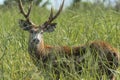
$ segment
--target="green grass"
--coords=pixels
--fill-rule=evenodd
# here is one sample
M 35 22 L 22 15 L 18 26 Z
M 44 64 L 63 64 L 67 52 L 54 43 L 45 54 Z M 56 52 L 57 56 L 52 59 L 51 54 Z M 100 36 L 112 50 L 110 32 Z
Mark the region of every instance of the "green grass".
M 44 39 L 46 44 L 55 45 L 59 45 L 76 46 L 87 43 L 88 42 L 96 40 L 101 40 L 105 41 L 109 43 L 120 51 L 120 13 L 112 10 L 106 10 L 99 8 L 95 8 L 93 9 L 86 10 L 82 9 L 69 9 L 65 11 L 62 12 L 59 17 L 54 21 L 58 23 L 56 30 L 52 33 L 45 33 L 44 35 Z M 7 8 L 4 9 L 0 9 L 0 80 L 48 80 L 55 77 L 55 75 L 49 70 L 44 69 L 41 64 L 41 69 L 38 73 L 36 66 L 33 63 L 29 56 L 27 49 L 28 43 L 28 36 L 30 35 L 19 28 L 18 20 L 22 18 L 24 18 L 23 17 L 16 8 L 9 9 Z M 87 64 L 89 65 L 88 68 L 84 68 L 82 74 L 80 75 L 76 74 L 73 68 L 71 66 L 71 71 L 70 73 L 66 72 L 66 76 L 64 76 L 61 72 L 60 79 L 63 80 L 96 80 L 95 76 L 97 76 L 96 72 L 94 72 L 94 68 L 93 71 L 89 71 L 89 68 L 92 68 L 90 60 Z M 41 9 L 37 7 L 34 7 L 31 13 L 31 20 L 37 24 L 41 24 L 47 19 L 49 15 L 49 11 L 45 9 Z M 120 78 L 120 66 L 116 72 L 117 80 L 119 80 Z M 90 73 L 94 73 L 96 74 L 91 77 Z M 105 77 L 104 80 L 106 80 L 106 77 L 107 76 L 102 76 Z M 81 64 L 81 66 L 85 65 L 85 64 Z M 88 59 L 91 60 L 91 58 Z

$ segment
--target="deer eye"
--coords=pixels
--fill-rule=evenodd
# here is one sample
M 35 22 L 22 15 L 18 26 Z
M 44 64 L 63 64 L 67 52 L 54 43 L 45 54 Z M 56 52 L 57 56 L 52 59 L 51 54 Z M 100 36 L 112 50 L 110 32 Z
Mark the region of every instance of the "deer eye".
M 35 31 L 34 30 L 30 30 L 30 33 L 35 33 Z

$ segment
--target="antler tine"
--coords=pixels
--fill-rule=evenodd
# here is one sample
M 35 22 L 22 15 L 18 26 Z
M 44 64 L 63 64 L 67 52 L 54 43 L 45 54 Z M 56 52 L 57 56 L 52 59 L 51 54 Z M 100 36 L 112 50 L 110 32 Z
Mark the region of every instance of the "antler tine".
M 51 12 L 49 18 L 50 20 L 53 16 L 53 8 L 51 8 Z
M 27 17 L 29 17 L 32 7 L 33 3 L 33 0 L 30 5 L 28 10 Z
M 51 7 L 51 12 L 48 22 L 51 23 L 56 17 L 57 19 L 57 17 L 60 13 L 62 10 L 64 4 L 64 0 L 63 1 L 57 13 L 53 16 L 53 11 Z
M 23 7 L 22 1 L 20 0 L 19 1 L 19 5 L 20 11 L 26 19 L 29 19 L 29 16 L 31 11 L 32 5 L 33 3 L 31 1 L 31 6 L 30 4 L 27 14 L 25 11 Z
M 53 18 L 53 19 L 57 18 L 57 17 L 60 13 L 62 10 L 64 4 L 64 0 L 63 1 L 58 11 L 54 17 Z
M 20 11 L 23 15 L 26 19 L 26 11 L 25 13 L 22 3 L 22 1 L 20 0 L 19 0 L 18 4 L 19 2 L 19 7 Z

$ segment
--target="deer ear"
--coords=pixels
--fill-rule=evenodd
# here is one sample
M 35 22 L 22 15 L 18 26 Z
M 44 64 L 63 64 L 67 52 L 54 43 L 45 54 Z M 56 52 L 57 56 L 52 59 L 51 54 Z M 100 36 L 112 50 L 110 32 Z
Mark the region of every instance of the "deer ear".
M 27 31 L 31 29 L 32 28 L 32 24 L 27 21 L 23 20 L 19 20 L 19 25 L 23 30 Z
M 44 32 L 53 32 L 56 27 L 57 23 L 52 23 L 48 25 L 44 28 Z

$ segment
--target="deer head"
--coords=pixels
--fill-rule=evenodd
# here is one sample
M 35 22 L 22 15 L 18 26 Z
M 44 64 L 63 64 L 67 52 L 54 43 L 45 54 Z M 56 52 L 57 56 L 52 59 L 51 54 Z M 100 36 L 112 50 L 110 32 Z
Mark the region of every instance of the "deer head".
M 62 9 L 64 4 L 64 0 L 63 1 L 58 11 L 54 16 L 53 14 L 53 10 L 51 7 L 51 12 L 49 17 L 47 21 L 46 21 L 41 25 L 36 25 L 31 21 L 29 16 L 30 16 L 31 9 L 33 4 L 33 2 L 31 2 L 31 4 L 28 9 L 28 12 L 27 13 L 25 12 L 23 7 L 22 2 L 23 1 L 19 0 L 18 4 L 19 2 L 19 8 L 21 13 L 25 18 L 25 20 L 21 19 L 20 18 L 19 24 L 22 29 L 29 32 L 30 34 L 30 42 L 33 43 L 37 44 L 42 40 L 42 36 L 44 32 L 53 32 L 56 27 L 56 24 L 58 23 L 52 23 L 53 20 L 57 18 L 60 13 Z

